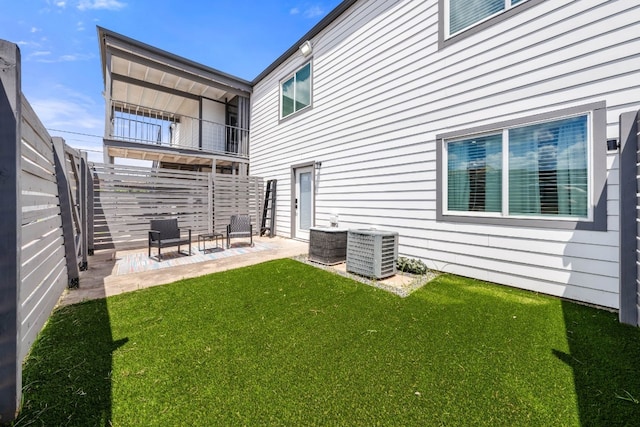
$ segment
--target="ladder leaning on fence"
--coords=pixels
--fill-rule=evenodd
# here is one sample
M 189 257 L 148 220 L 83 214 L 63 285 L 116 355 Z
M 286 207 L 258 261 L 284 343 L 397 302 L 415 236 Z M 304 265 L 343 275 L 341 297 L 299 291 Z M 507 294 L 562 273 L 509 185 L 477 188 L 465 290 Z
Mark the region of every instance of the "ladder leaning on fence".
M 268 180 L 266 184 L 266 189 L 263 210 L 261 226 L 260 232 L 260 236 L 264 236 L 268 232 L 270 237 L 275 236 L 275 212 L 276 190 L 277 180 Z

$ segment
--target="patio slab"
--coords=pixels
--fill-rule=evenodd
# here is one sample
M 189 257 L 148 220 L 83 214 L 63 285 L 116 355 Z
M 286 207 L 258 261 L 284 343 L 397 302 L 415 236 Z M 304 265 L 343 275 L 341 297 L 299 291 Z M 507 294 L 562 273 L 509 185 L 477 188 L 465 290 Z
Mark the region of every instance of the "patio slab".
M 109 250 L 98 251 L 89 258 L 89 266 L 87 270 L 80 273 L 80 288 L 65 290 L 59 301 L 59 305 L 68 305 L 92 299 L 102 298 L 149 287 L 171 283 L 179 280 L 256 264 L 272 260 L 297 256 L 308 253 L 308 242 L 282 238 L 254 237 L 255 242 L 267 245 L 269 249 L 195 263 L 126 274 L 118 274 L 118 261 L 129 255 L 144 252 L 146 256 L 147 248 L 123 251 Z

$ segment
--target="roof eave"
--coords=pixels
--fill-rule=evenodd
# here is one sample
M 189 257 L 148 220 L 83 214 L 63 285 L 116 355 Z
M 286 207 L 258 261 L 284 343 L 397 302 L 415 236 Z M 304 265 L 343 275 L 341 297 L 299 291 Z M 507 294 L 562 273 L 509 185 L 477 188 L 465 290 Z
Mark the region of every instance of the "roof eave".
M 215 76 L 220 77 L 221 82 L 227 84 L 232 83 L 229 85 L 244 92 L 251 93 L 253 84 L 246 80 L 223 72 L 161 49 L 152 46 L 104 28 L 97 25 L 98 35 L 102 65 L 103 83 L 106 83 L 106 58 L 107 50 L 105 38 L 111 38 L 149 52 L 160 57 L 163 57 L 171 61 L 181 63 L 193 69 L 200 70 L 206 75 Z
M 284 53 L 250 82 L 254 86 L 260 81 L 273 71 L 290 57 L 298 51 L 300 45 L 301 45 L 306 41 L 312 39 L 333 22 L 354 4 L 359 0 L 344 0 L 308 32 L 293 45 Z

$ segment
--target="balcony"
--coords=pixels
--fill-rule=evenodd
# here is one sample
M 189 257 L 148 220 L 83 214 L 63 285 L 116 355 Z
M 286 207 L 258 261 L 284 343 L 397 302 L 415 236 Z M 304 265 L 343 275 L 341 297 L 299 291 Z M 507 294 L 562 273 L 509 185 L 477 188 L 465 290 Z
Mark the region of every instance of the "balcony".
M 223 124 L 184 115 L 160 111 L 116 101 L 111 101 L 111 108 L 110 125 L 107 131 L 107 138 L 116 141 L 121 141 L 147 145 L 154 148 L 166 148 L 196 151 L 209 155 L 220 155 L 244 159 L 249 159 L 249 130 L 227 124 Z M 232 115 L 226 118 L 232 122 L 236 121 Z

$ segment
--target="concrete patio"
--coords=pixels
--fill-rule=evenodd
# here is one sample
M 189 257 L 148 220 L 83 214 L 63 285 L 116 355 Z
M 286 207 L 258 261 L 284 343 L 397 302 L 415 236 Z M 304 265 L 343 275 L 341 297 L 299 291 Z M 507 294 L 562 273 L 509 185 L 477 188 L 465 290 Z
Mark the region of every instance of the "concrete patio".
M 254 237 L 256 243 L 262 242 L 269 245 L 269 249 L 215 260 L 127 274 L 117 274 L 116 262 L 120 258 L 132 253 L 148 252 L 146 248 L 124 251 L 108 250 L 98 251 L 89 258 L 89 268 L 85 271 L 81 272 L 79 288 L 65 290 L 59 301 L 59 305 L 66 305 L 73 304 L 87 300 L 102 298 L 136 290 L 170 283 L 180 280 L 252 265 L 276 259 L 292 257 L 307 254 L 309 243 L 295 240 L 282 238 Z

